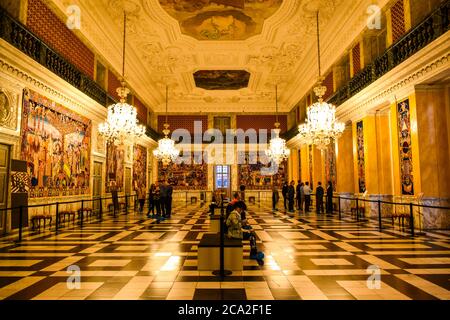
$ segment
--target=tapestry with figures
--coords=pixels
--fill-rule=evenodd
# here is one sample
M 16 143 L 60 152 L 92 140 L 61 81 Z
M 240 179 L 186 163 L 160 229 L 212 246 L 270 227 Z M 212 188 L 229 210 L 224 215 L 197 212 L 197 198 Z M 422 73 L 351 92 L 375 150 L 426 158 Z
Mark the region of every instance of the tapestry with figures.
M 147 170 L 147 149 L 140 145 L 135 145 L 133 155 L 134 153 L 133 160 L 133 185 L 135 189 L 142 187 L 146 188 Z
M 365 166 L 365 162 L 364 141 L 364 130 L 363 121 L 359 121 L 356 125 L 357 150 L 357 157 L 358 175 L 358 179 L 359 193 L 364 193 L 366 190 Z
M 169 184 L 173 186 L 175 190 L 206 190 L 208 186 L 207 176 L 208 178 L 208 169 L 207 165 L 203 160 L 201 156 L 197 157 L 191 156 L 189 160 L 183 161 L 182 155 L 175 163 L 173 162 L 166 166 L 163 166 L 161 162 L 158 163 L 158 181 L 162 182 L 167 179 Z
M 267 159 L 262 159 L 255 153 L 243 152 L 238 155 L 239 159 L 238 170 L 238 185 L 245 185 L 247 190 L 271 190 L 273 185 L 275 185 L 281 188 L 283 183 L 287 178 L 287 161 L 283 161 L 278 167 L 278 171 L 273 172 L 271 164 L 265 164 Z
M 402 195 L 414 195 L 413 165 L 412 161 L 411 130 L 410 113 L 410 109 L 409 100 L 406 100 L 397 104 L 398 125 L 399 143 L 400 168 L 401 182 L 401 187 Z
M 119 193 L 122 191 L 124 184 L 124 178 L 125 156 L 125 150 L 123 145 L 117 145 L 113 143 L 107 143 L 107 157 L 106 161 L 107 165 L 106 184 L 106 192 L 110 192 L 111 183 L 114 183 L 115 187 Z
M 30 187 L 29 194 L 30 198 L 89 194 L 91 135 L 91 121 L 46 97 L 28 89 L 24 89 L 23 96 L 23 108 L 21 138 L 21 159 L 28 162 L 28 172 L 30 176 Z

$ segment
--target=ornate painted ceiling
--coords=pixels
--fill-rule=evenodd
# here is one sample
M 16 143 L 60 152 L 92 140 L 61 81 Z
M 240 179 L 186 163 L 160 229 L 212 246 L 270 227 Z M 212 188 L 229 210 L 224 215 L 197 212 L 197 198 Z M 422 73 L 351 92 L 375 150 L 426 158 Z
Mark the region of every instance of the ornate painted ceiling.
M 315 12 L 320 8 L 322 39 L 323 70 L 325 70 L 342 55 L 366 25 L 368 6 L 376 2 L 382 7 L 388 0 L 162 0 L 46 0 L 60 16 L 64 17 L 67 6 L 74 4 L 80 6 L 82 15 L 80 36 L 117 70 L 121 70 L 122 53 L 121 49 L 124 9 L 128 15 L 127 67 L 126 80 L 144 102 L 156 112 L 164 112 L 165 84 L 170 86 L 170 97 L 169 112 L 256 112 L 266 113 L 275 111 L 275 84 L 279 86 L 280 112 L 289 112 L 313 85 L 317 79 L 317 62 L 315 30 Z M 223 86 L 203 78 L 199 83 L 195 76 L 205 71 L 222 73 Z M 250 78 L 231 81 L 228 72 L 239 71 Z

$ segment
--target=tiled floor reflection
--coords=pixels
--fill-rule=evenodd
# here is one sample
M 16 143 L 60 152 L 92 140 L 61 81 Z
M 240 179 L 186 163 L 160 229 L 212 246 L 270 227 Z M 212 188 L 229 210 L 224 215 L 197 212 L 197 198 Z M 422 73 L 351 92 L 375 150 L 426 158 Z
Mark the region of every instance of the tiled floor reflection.
M 259 250 L 265 253 L 265 263 L 262 267 L 249 258 L 250 245 L 244 241 L 244 270 L 234 273 L 223 281 L 210 272 L 197 270 L 197 254 L 199 239 L 210 229 L 207 211 L 198 205 L 175 205 L 173 218 L 160 223 L 135 213 L 123 214 L 114 219 L 108 216 L 100 223 L 86 223 L 82 230 L 78 226 L 62 229 L 57 236 L 54 232 L 26 233 L 20 245 L 10 241 L 12 237 L 0 239 L 0 299 L 66 299 L 73 300 L 112 299 L 119 300 L 152 299 L 189 300 L 193 299 L 262 300 L 283 299 L 326 300 L 371 299 L 450 299 L 450 232 L 436 231 L 412 238 L 398 230 L 378 230 L 377 226 L 347 218 L 340 220 L 335 216 L 297 214 L 289 216 L 282 212 L 273 214 L 265 204 L 251 206 L 247 217 L 256 231 Z M 81 284 L 79 288 L 74 287 L 67 269 L 74 265 L 80 268 Z M 380 287 L 374 287 L 368 279 L 372 274 L 368 266 L 379 266 Z

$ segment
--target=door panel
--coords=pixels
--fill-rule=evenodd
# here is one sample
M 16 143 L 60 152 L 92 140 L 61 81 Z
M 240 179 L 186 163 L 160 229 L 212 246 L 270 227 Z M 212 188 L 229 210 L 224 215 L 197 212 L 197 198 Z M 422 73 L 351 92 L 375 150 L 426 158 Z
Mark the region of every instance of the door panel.
M 8 184 L 10 171 L 9 173 L 10 153 L 10 146 L 6 145 L 0 144 L 0 208 L 6 208 L 8 203 L 8 192 L 9 188 Z M 5 218 L 6 216 L 5 212 L 0 212 L 0 231 L 5 232 Z

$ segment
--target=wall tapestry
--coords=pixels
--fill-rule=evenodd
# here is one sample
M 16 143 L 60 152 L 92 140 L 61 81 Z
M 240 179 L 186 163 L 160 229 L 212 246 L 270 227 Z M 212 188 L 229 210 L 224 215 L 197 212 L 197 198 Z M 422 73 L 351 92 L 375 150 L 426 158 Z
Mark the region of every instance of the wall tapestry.
M 110 192 L 110 185 L 111 181 L 115 181 L 117 187 L 117 191 L 120 192 L 123 190 L 124 182 L 124 169 L 125 151 L 123 145 L 118 146 L 113 143 L 107 143 L 107 159 L 106 188 L 106 192 Z
M 170 163 L 168 166 L 164 167 L 160 161 L 158 164 L 158 181 L 162 182 L 167 178 L 169 184 L 173 186 L 175 190 L 206 190 L 208 185 L 207 186 L 208 169 L 207 164 L 199 157 L 197 160 L 192 154 L 190 164 L 183 161 L 179 163 Z
M 255 153 L 250 154 L 249 152 L 239 153 L 238 178 L 238 185 L 245 185 L 247 190 L 271 190 L 273 184 L 274 184 L 281 188 L 283 183 L 287 178 L 287 161 L 283 161 L 279 166 L 277 174 L 272 175 L 264 175 L 264 172 L 260 172 L 264 168 L 270 168 L 270 164 L 264 165 Z
M 333 140 L 328 146 L 326 151 L 325 154 L 325 162 L 326 180 L 325 185 L 328 186 L 328 181 L 332 182 L 333 189 L 336 193 L 337 174 L 336 173 L 336 160 L 335 145 L 335 141 Z
M 400 165 L 401 185 L 402 195 L 414 195 L 414 189 L 413 170 L 412 157 L 411 134 L 410 111 L 409 99 L 397 104 L 398 125 L 399 141 Z
M 357 154 L 358 176 L 358 186 L 359 193 L 363 193 L 366 191 L 365 170 L 365 164 L 364 141 L 364 132 L 363 121 L 359 121 L 356 125 L 357 150 Z
M 133 170 L 133 185 L 135 189 L 144 186 L 146 189 L 147 182 L 146 184 L 147 174 L 147 149 L 140 145 L 134 145 Z
M 21 159 L 27 161 L 31 182 L 29 198 L 89 194 L 91 134 L 91 121 L 73 112 L 61 105 L 31 90 L 24 89 L 23 100 Z

